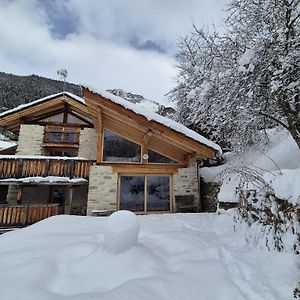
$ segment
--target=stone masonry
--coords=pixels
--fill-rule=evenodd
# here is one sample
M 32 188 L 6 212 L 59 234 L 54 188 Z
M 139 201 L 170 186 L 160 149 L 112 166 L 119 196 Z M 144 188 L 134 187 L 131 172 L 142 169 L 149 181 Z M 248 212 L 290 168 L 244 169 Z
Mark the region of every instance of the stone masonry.
M 26 125 L 22 124 L 20 128 L 20 132 L 18 142 L 18 146 L 16 152 L 17 155 L 41 155 L 42 153 L 44 134 L 44 126 L 36 125 Z
M 202 208 L 200 207 L 199 190 L 199 186 L 197 174 L 197 163 L 195 162 L 190 165 L 190 166 L 186 168 L 182 168 L 178 169 L 178 173 L 177 173 L 173 175 L 174 189 L 174 197 L 177 195 L 194 195 L 195 201 L 195 202 L 198 206 L 198 208 Z
M 88 194 L 87 215 L 91 215 L 93 210 L 105 210 L 112 211 L 116 210 L 117 198 L 117 189 L 118 175 L 112 172 L 112 167 L 108 166 L 101 166 L 93 165 L 90 169 L 89 186 L 88 190 Z
M 37 125 L 33 125 L 21 124 L 20 131 L 16 153 L 18 155 L 40 155 L 42 154 L 44 135 L 44 126 Z M 14 185 L 10 185 L 8 189 L 7 198 L 7 203 L 11 205 L 15 205 L 17 196 L 17 187 Z
M 97 154 L 97 138 L 98 138 L 97 134 L 97 130 L 93 128 L 84 128 L 80 133 L 79 151 L 78 154 L 79 157 L 83 157 L 92 160 L 96 160 Z

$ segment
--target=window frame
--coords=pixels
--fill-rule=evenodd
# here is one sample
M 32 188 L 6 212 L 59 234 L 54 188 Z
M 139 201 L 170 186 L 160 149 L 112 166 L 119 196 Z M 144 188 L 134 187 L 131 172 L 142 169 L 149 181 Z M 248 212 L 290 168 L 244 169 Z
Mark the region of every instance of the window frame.
M 117 197 L 117 201 L 116 206 L 117 210 L 120 210 L 121 204 L 120 206 L 121 196 L 121 177 L 124 176 L 140 176 L 144 177 L 144 211 L 132 211 L 136 214 L 146 214 L 144 215 L 151 214 L 157 214 L 174 212 L 174 189 L 173 174 L 169 174 L 143 173 L 121 173 L 123 174 L 118 174 L 118 180 Z M 148 211 L 147 206 L 147 192 L 148 190 L 147 177 L 156 177 L 154 176 L 161 177 L 169 177 L 169 210 L 162 210 L 160 211 L 156 210 L 152 211 Z
M 135 141 L 129 138 L 125 137 L 114 131 L 105 127 L 104 127 L 102 131 L 101 156 L 101 163 L 108 164 L 134 164 L 138 165 L 142 164 L 143 159 L 142 158 L 142 152 L 143 148 L 142 144 Z M 110 161 L 104 160 L 104 143 L 105 145 L 104 134 L 105 130 L 109 131 L 111 133 L 115 134 L 120 137 L 136 144 L 140 146 L 140 161 L 135 162 L 127 161 L 122 162 L 118 161 Z

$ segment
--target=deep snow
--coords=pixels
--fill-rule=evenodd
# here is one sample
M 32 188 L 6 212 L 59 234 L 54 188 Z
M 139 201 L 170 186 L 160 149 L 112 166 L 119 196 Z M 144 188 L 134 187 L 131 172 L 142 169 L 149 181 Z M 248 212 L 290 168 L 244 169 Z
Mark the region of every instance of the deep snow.
M 289 133 L 285 130 L 270 129 L 265 133 L 268 135 L 269 143 L 264 149 L 262 144 L 258 145 L 254 145 L 243 152 L 242 155 L 234 155 L 230 153 L 225 153 L 226 164 L 217 167 L 205 168 L 201 168 L 201 175 L 206 182 L 214 181 L 222 183 L 218 197 L 219 202 L 238 202 L 238 198 L 235 192 L 241 180 L 241 176 L 237 171 L 245 166 L 261 174 L 262 178 L 273 188 L 275 195 L 279 198 L 287 200 L 295 205 L 300 203 L 300 152 L 297 145 Z
M 140 231 L 138 244 L 127 252 L 115 255 L 106 252 L 104 248 L 104 235 L 107 218 L 68 216 L 56 216 L 40 222 L 27 228 L 0 236 L 0 300 L 33 300 L 80 299 L 84 300 L 99 299 L 140 299 L 234 300 L 285 300 L 292 299 L 292 291 L 295 287 L 299 276 L 299 270 L 295 256 L 291 253 L 270 252 L 256 248 L 248 248 L 241 233 L 233 233 L 232 210 L 221 215 L 213 214 L 174 214 L 139 216 Z

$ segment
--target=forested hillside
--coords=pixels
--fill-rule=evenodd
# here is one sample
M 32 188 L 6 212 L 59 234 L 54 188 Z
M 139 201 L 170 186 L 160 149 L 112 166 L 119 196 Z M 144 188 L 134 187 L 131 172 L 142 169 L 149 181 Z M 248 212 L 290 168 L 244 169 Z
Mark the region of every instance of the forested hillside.
M 27 103 L 36 99 L 42 98 L 49 95 L 61 92 L 63 91 L 63 81 L 55 80 L 35 75 L 24 76 L 20 76 L 12 74 L 7 74 L 0 71 L 0 110 L 2 111 L 8 109 L 13 108 L 21 104 Z M 81 86 L 70 83 L 65 83 L 65 90 L 74 94 L 81 96 Z
M 82 86 L 66 82 L 64 88 L 64 82 L 59 80 L 55 80 L 35 75 L 22 76 L 0 72 L 0 112 L 9 109 L 13 108 L 21 104 L 23 104 L 45 97 L 49 95 L 58 93 L 64 90 L 79 96 L 82 96 L 81 87 Z M 164 115 L 175 112 L 172 108 L 167 108 L 157 102 L 145 98 L 144 96 L 125 91 L 121 89 L 110 89 L 109 92 L 115 95 L 123 98 L 134 103 L 143 103 L 149 107 L 154 111 Z

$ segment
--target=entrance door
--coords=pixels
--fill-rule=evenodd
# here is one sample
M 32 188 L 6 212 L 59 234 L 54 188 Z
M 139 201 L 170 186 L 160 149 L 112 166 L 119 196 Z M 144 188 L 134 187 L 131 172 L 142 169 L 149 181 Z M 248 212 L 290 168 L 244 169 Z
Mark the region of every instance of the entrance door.
M 66 188 L 64 187 L 52 187 L 51 194 L 50 204 L 51 203 L 55 203 L 59 204 L 58 209 L 58 214 L 64 214 L 64 209 L 66 193 Z
M 145 212 L 143 213 L 154 211 L 170 211 L 170 176 L 127 176 L 129 175 L 124 176 L 120 176 L 119 205 L 120 209 L 124 209 L 136 212 Z

